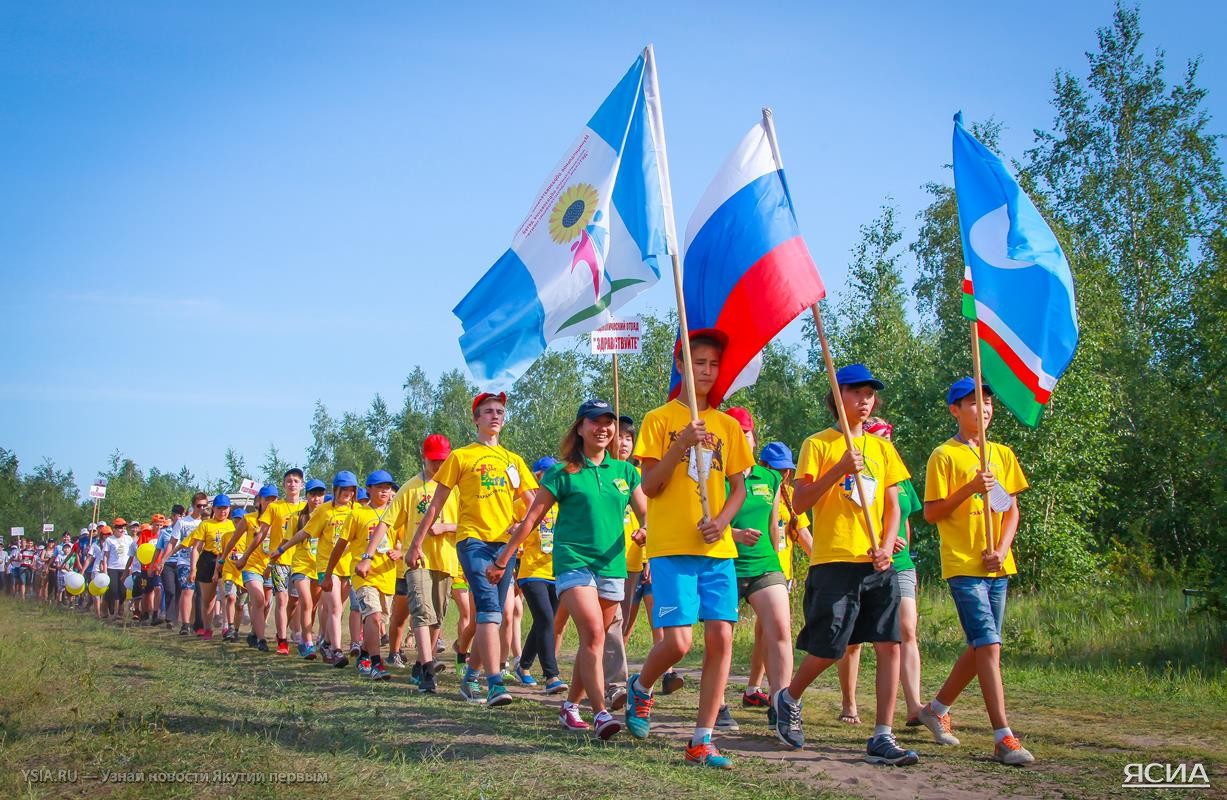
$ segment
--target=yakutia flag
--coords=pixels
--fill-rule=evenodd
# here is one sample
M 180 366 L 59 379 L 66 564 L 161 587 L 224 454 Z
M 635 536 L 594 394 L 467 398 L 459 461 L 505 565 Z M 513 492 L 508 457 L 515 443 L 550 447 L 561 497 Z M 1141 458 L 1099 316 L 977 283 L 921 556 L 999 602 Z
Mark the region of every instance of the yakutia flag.
M 690 335 L 714 330 L 727 340 L 716 381 L 707 400 L 715 407 L 736 390 L 754 384 L 761 368 L 761 351 L 789 322 L 825 296 L 825 288 L 799 230 L 784 173 L 771 140 L 773 134 L 764 118 L 747 133 L 717 173 L 687 224 L 684 263 L 683 293 Z M 678 397 L 682 384 L 675 365 L 669 397 Z
M 460 343 L 467 364 L 477 380 L 491 387 L 511 383 L 527 369 L 553 339 L 589 332 L 610 321 L 612 312 L 659 280 L 662 260 L 676 251 L 661 110 L 652 49 L 648 47 L 594 114 L 543 185 L 508 249 L 453 310 L 464 328 Z
M 1079 337 L 1072 271 L 1055 235 L 998 157 L 976 140 L 963 126 L 961 114 L 954 116 L 953 165 L 963 251 L 967 270 L 964 282 L 963 316 L 975 321 L 984 380 L 1022 423 L 1036 427 L 1057 381 L 1072 361 Z

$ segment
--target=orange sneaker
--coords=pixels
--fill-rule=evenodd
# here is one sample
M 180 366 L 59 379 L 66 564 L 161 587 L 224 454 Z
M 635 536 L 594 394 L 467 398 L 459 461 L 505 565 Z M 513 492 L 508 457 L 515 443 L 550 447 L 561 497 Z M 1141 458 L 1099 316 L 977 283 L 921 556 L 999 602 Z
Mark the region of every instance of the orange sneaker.
M 723 769 L 733 769 L 733 763 L 730 759 L 721 755 L 718 750 L 711 742 L 709 737 L 705 737 L 704 741 L 696 745 L 692 745 L 686 748 L 684 756 L 686 763 L 702 766 Z

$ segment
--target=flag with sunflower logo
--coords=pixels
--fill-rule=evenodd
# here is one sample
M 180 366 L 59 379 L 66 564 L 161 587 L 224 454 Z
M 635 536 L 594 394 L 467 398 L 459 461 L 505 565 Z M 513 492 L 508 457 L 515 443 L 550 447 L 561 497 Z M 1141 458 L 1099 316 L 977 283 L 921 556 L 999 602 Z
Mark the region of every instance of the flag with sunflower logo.
M 486 385 L 508 384 L 520 376 L 554 339 L 587 333 L 611 320 L 612 312 L 659 280 L 663 263 L 676 248 L 660 102 L 651 47 L 644 51 L 585 126 L 544 183 L 507 250 L 452 311 L 462 321 L 461 349 L 473 375 Z

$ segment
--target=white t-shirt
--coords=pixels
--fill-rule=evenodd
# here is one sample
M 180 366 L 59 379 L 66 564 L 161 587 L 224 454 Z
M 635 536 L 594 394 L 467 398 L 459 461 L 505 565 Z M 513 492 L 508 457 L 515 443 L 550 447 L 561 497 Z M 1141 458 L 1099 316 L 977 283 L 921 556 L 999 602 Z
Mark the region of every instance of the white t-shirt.
M 96 541 L 90 546 L 88 560 L 92 560 L 90 571 L 97 571 L 103 569 L 104 565 L 104 553 L 101 544 Z
M 108 537 L 106 545 L 107 570 L 121 570 L 127 567 L 130 552 L 133 542 L 133 538 L 125 532 Z

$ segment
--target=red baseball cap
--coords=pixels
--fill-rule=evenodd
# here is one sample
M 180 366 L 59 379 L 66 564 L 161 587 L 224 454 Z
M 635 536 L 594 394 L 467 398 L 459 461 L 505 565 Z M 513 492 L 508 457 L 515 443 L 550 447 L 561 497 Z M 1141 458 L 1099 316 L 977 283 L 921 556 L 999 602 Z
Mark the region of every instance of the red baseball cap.
M 127 523 L 122 517 L 118 517 L 113 520 L 112 525 L 118 527 L 123 527 L 127 525 Z
M 505 405 L 507 400 L 507 396 L 505 392 L 501 392 L 497 394 L 487 392 L 483 392 L 474 397 L 472 404 L 472 413 L 476 413 L 479 406 L 486 401 L 490 399 L 496 399 Z
M 737 420 L 743 432 L 750 432 L 754 430 L 754 420 L 749 410 L 743 407 L 735 406 L 727 409 L 725 413 Z
M 446 459 L 451 453 L 451 446 L 450 441 L 444 434 L 431 434 L 424 440 L 422 448 L 424 458 L 433 461 L 441 461 Z

